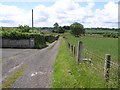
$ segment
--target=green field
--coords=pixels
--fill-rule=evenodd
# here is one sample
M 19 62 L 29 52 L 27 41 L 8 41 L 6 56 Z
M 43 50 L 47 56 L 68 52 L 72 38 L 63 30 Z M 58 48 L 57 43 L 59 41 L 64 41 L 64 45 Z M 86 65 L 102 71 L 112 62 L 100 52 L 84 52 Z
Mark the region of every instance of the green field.
M 119 33 L 117 31 L 109 30 L 86 30 L 86 33 L 94 33 L 92 34 L 97 33 Z
M 104 70 L 99 69 L 97 66 L 97 65 L 91 65 L 90 63 L 86 63 L 82 62 L 78 65 L 75 60 L 76 60 L 75 57 L 73 57 L 72 53 L 69 48 L 68 50 L 67 41 L 66 43 L 65 39 L 62 39 L 62 43 L 60 47 L 58 55 L 55 62 L 53 75 L 53 79 L 52 88 L 116 88 L 118 86 L 117 81 L 117 79 L 116 74 L 110 76 L 112 83 L 110 82 L 105 82 L 104 77 Z M 73 38 L 71 37 L 70 41 L 73 41 L 70 43 L 76 44 L 77 39 L 80 40 L 77 38 L 75 41 L 74 39 L 76 38 L 71 39 Z M 96 67 L 99 70 L 95 70 Z M 112 71 L 110 72 L 115 72 L 115 69 L 114 71 L 110 70 Z M 97 64 L 101 62 L 97 61 L 98 62 Z M 94 64 L 94 62 L 92 63 Z M 104 66 L 103 67 L 104 69 Z
M 112 82 L 116 81 L 117 83 L 118 73 L 118 68 L 117 70 L 118 66 L 118 38 L 106 38 L 95 35 L 89 36 L 84 36 L 77 38 L 71 35 L 71 34 L 67 34 L 65 35 L 67 39 L 66 40 L 77 47 L 77 45 L 78 41 L 82 41 L 83 42 L 83 46 L 84 50 L 83 48 L 82 58 L 86 58 L 91 59 L 94 69 L 97 69 L 94 71 L 98 71 L 100 73 L 104 74 L 104 73 L 105 58 L 106 54 L 110 54 L 111 56 L 111 63 L 110 74 L 111 82 Z
M 67 33 L 66 35 L 65 33 L 65 37 L 66 37 L 68 42 L 69 42 L 73 45 L 77 46 L 78 41 L 82 41 L 83 43 L 83 48 L 88 50 L 93 53 L 94 53 L 99 56 L 104 58 L 105 56 L 105 54 L 111 54 L 111 56 L 113 60 L 111 60 L 117 62 L 118 54 L 118 38 L 104 38 L 99 36 L 98 38 L 96 35 L 92 36 L 86 36 L 78 37 L 78 38 L 71 35 L 72 34 Z

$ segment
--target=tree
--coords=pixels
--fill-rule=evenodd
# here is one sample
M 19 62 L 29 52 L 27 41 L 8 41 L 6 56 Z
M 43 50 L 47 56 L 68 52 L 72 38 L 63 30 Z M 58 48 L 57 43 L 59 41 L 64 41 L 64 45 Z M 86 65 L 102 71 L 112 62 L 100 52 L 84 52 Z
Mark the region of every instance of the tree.
M 51 31 L 53 32 L 57 32 L 59 28 L 59 24 L 57 22 L 52 26 L 54 26 L 54 30 Z
M 65 30 L 60 26 L 57 31 L 57 33 L 64 33 Z
M 65 31 L 63 27 L 62 27 L 58 25 L 60 24 L 56 23 L 52 26 L 54 26 L 54 30 L 51 31 L 54 33 L 64 33 L 64 31 Z
M 74 23 L 70 25 L 71 32 L 73 35 L 77 37 L 82 34 L 85 34 L 85 30 L 83 25 L 77 22 Z
M 66 30 L 70 30 L 70 26 L 64 26 L 62 27 Z
M 29 32 L 30 28 L 28 25 L 23 25 L 25 26 L 19 25 L 19 29 L 23 32 Z
M 56 22 L 54 25 L 54 27 L 59 27 L 59 24 Z

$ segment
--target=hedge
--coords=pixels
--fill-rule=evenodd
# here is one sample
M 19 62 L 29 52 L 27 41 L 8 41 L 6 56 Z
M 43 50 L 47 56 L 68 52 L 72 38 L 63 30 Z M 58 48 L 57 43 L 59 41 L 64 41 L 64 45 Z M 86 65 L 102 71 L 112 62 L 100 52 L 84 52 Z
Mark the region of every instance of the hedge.
M 34 38 L 35 42 L 35 47 L 33 48 L 43 48 L 47 46 L 46 42 L 47 42 L 51 43 L 58 39 L 58 36 L 54 36 L 50 35 L 49 36 L 45 36 L 39 33 L 24 33 L 17 31 L 9 31 L 11 32 L 4 31 L 4 33 L 3 31 L 1 35 L 3 35 L 0 37 L 7 39 L 18 39 L 16 40 L 23 39 L 27 39 Z

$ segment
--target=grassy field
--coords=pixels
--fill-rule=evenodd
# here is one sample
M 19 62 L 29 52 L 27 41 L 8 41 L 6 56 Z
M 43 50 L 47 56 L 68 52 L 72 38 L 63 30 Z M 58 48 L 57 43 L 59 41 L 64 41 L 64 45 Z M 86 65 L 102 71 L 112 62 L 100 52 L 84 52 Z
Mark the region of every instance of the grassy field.
M 104 58 L 105 56 L 105 54 L 111 54 L 111 56 L 113 60 L 111 60 L 117 62 L 118 58 L 118 39 L 116 38 L 107 38 L 99 37 L 98 35 L 98 38 L 95 34 L 95 36 L 85 36 L 77 38 L 76 38 L 70 34 L 68 33 L 64 35 L 67 37 L 67 41 L 76 46 L 77 46 L 78 41 L 82 41 L 83 43 L 83 48 L 88 50 L 94 53 L 99 56 Z
M 117 31 L 109 30 L 86 30 L 86 33 L 94 33 L 92 34 L 97 33 L 119 33 Z
M 108 87 L 113 88 L 117 87 L 116 81 L 114 79 L 113 82 L 115 84 L 106 83 L 104 79 L 103 73 L 95 71 L 93 67 L 93 66 L 88 63 L 81 62 L 78 66 L 78 64 L 76 64 L 75 57 L 72 56 L 72 52 L 70 52 L 69 48 L 68 50 L 67 44 L 64 39 L 62 39 L 62 43 L 59 49 L 59 52 L 55 62 L 53 75 L 53 79 L 52 88 L 110 88 Z M 74 42 L 73 43 L 75 44 L 75 41 L 73 40 Z

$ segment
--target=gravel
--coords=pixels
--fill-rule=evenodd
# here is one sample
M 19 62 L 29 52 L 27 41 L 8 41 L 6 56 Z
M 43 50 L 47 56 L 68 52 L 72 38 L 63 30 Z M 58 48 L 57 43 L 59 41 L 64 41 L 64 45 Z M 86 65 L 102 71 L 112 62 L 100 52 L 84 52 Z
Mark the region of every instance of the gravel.
M 56 57 L 58 52 L 59 47 L 61 42 L 61 38 L 60 37 L 56 44 L 55 43 L 55 42 L 51 44 L 46 48 L 40 50 L 38 49 L 3 49 L 3 53 L 2 68 L 2 77 L 3 75 L 2 81 L 8 77 L 11 73 L 15 72 L 18 68 L 25 66 L 27 67 L 26 70 L 22 76 L 16 80 L 17 81 L 13 84 L 12 88 L 49 88 L 50 84 L 51 86 L 52 80 L 52 75 L 54 63 Z M 53 45 L 55 44 L 55 46 L 53 48 L 49 49 Z

